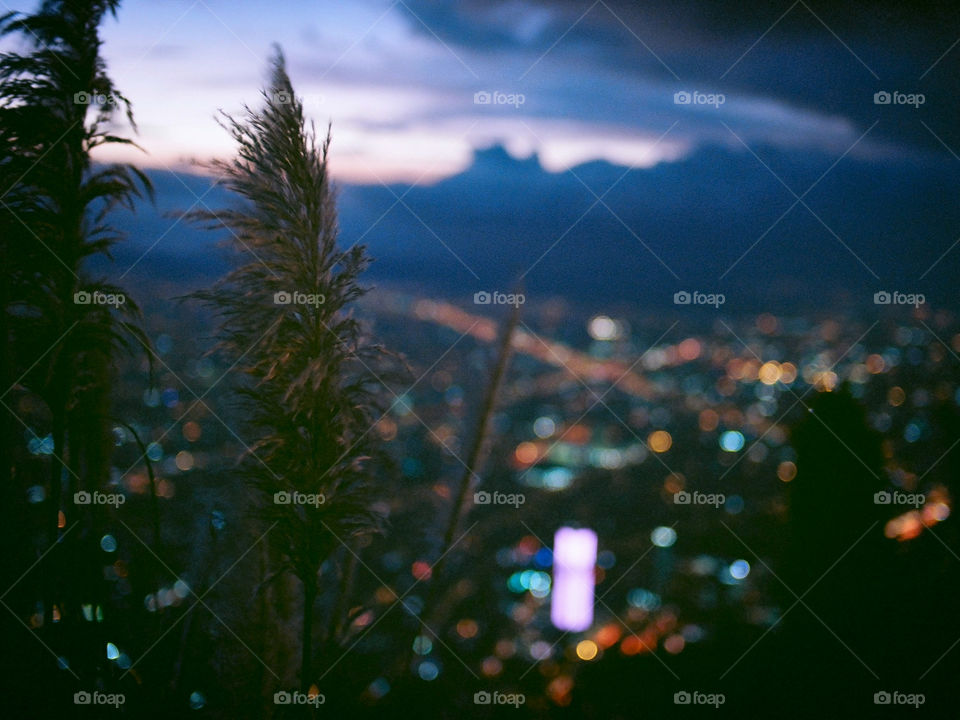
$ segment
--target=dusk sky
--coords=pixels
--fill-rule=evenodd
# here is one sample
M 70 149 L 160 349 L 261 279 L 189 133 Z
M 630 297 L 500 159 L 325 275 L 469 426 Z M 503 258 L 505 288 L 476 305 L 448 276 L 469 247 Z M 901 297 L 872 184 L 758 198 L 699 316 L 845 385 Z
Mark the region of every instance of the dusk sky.
M 545 169 L 557 171 L 595 158 L 638 168 L 683 158 L 706 144 L 741 150 L 765 146 L 882 161 L 955 152 L 955 100 L 948 91 L 960 60 L 955 38 L 943 29 L 956 9 L 911 9 L 909 26 L 899 24 L 905 10 L 882 4 L 858 11 L 795 3 L 647 3 L 642 9 L 626 2 L 540 2 L 536 0 L 448 3 L 417 0 L 302 3 L 278 0 L 266 14 L 260 5 L 209 0 L 128 3 L 105 26 L 105 55 L 117 84 L 133 102 L 146 155 L 123 150 L 120 156 L 150 167 L 185 169 L 189 159 L 229 155 L 230 139 L 213 119 L 219 109 L 236 113 L 244 102 L 256 104 L 271 43 L 279 43 L 286 52 L 294 84 L 317 125 L 334 124 L 334 175 L 349 182 L 395 181 L 429 183 L 465 169 L 475 148 L 501 142 L 517 158 L 537 152 Z M 924 105 L 877 106 L 872 95 L 880 91 L 925 94 Z M 675 104 L 675 92 L 723 93 L 723 104 Z M 522 104 L 475 105 L 475 92 L 522 94 Z M 19 2 L 10 7 L 27 11 L 32 4 Z

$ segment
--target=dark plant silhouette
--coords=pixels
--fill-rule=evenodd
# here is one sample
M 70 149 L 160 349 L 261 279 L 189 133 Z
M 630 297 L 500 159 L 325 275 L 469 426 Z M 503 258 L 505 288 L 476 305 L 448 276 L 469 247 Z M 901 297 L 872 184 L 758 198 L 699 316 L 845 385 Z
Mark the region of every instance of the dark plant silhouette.
M 508 368 L 513 349 L 513 340 L 520 313 L 520 305 L 515 305 L 501 332 L 496 363 L 492 372 L 479 413 L 462 475 L 452 504 L 444 533 L 440 556 L 431 574 L 430 583 L 422 615 L 429 619 L 435 607 L 442 588 L 442 580 L 447 560 L 457 540 L 457 534 L 463 519 L 468 514 L 471 494 L 479 485 L 481 472 L 488 450 L 489 441 L 488 432 L 497 404 L 499 392 Z
M 2 229 L 15 229 L 5 240 L 4 255 L 15 263 L 4 290 L 4 337 L 17 351 L 4 359 L 4 391 L 11 376 L 43 399 L 49 411 L 53 451 L 50 464 L 48 522 L 50 543 L 81 517 L 77 509 L 65 513 L 62 524 L 63 497 L 78 489 L 94 489 L 106 480 L 111 362 L 117 348 L 147 341 L 138 324 L 137 304 L 121 289 L 89 274 L 88 262 L 94 255 L 108 255 L 112 245 L 123 238 L 110 224 L 109 212 L 119 205 L 132 209 L 135 198 L 152 192 L 149 181 L 139 170 L 124 164 L 94 165 L 90 153 L 99 146 L 132 143 L 114 134 L 109 125 L 119 110 L 133 124 L 130 102 L 113 86 L 101 54 L 100 25 L 106 15 L 117 13 L 118 0 L 46 0 L 33 15 L 7 14 L 0 21 L 0 36 L 19 35 L 29 50 L 0 55 L 0 137 L 3 143 Z M 64 607 L 66 589 L 52 585 L 57 573 L 49 571 L 43 612 L 48 626 L 56 603 L 65 620 L 78 609 Z M 111 305 L 89 301 L 93 291 L 125 300 Z
M 363 246 L 338 249 L 335 203 L 327 168 L 329 137 L 319 142 L 313 128 L 308 126 L 278 50 L 272 61 L 272 73 L 261 110 L 247 108 L 243 119 L 227 117 L 224 124 L 239 147 L 235 159 L 213 163 L 212 169 L 246 203 L 240 208 L 216 213 L 199 211 L 191 216 L 213 228 L 228 228 L 233 238 L 232 245 L 246 260 L 207 291 L 195 294 L 219 313 L 219 348 L 247 379 L 239 391 L 246 406 L 250 429 L 256 436 L 242 465 L 248 477 L 263 493 L 263 517 L 272 541 L 279 543 L 285 562 L 273 575 L 292 570 L 303 586 L 301 685 L 305 692 L 312 682 L 314 609 L 321 567 L 342 544 L 378 530 L 380 519 L 371 509 L 369 494 L 370 457 L 375 447 L 373 427 L 376 376 L 371 368 L 383 351 L 368 341 L 348 307 L 366 291 L 357 282 L 369 261 Z
M 833 392 L 820 392 L 809 404 L 809 411 L 792 431 L 791 443 L 797 452 L 797 474 L 789 488 L 789 513 L 783 557 L 771 585 L 784 610 L 796 605 L 790 613 L 784 612 L 766 640 L 747 656 L 737 677 L 740 693 L 753 692 L 771 704 L 790 698 L 785 717 L 808 717 L 814 704 L 849 702 L 849 712 L 876 689 L 869 689 L 882 675 L 881 659 L 884 654 L 881 629 L 890 623 L 885 597 L 889 591 L 892 545 L 883 535 L 884 507 L 874 504 L 874 493 L 885 488 L 881 436 L 869 426 L 865 409 L 845 385 Z M 791 659 L 790 673 L 783 673 L 777 661 L 785 656 Z

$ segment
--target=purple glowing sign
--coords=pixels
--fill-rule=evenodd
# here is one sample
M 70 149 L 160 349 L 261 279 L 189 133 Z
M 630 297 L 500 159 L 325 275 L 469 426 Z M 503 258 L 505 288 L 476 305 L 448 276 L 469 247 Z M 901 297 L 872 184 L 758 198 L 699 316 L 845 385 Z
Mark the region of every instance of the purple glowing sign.
M 553 582 L 551 608 L 551 621 L 557 629 L 578 632 L 589 628 L 593 621 L 595 570 L 598 543 L 596 533 L 589 529 L 578 529 L 562 527 L 555 533 L 553 555 Z

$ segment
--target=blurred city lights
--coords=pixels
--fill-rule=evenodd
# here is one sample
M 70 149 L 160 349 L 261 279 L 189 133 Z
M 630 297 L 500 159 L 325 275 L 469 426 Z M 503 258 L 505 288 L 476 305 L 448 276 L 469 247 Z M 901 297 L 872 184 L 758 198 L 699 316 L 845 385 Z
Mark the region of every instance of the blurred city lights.
M 675 530 L 670 527 L 661 526 L 654 529 L 651 533 L 651 542 L 658 547 L 665 548 L 673 546 L 677 538 L 677 534 Z
M 559 629 L 577 632 L 584 630 L 592 624 L 593 616 L 595 568 L 597 552 L 597 535 L 593 530 L 562 527 L 555 533 L 553 553 L 553 591 L 551 605 L 551 622 Z
M 721 435 L 719 443 L 721 448 L 727 452 L 738 452 L 744 447 L 745 441 L 743 434 L 738 431 L 726 431 Z
M 576 655 L 582 660 L 589 661 L 595 659 L 598 653 L 598 647 L 596 643 L 590 640 L 583 640 L 578 643 L 576 647 Z

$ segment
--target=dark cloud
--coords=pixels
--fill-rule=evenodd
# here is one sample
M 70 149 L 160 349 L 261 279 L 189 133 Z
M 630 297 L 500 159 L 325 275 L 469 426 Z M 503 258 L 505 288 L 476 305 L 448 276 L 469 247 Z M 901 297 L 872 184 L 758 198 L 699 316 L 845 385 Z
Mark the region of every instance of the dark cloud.
M 902 3 L 889 1 L 866 3 L 731 1 L 631 2 L 607 0 L 591 8 L 591 3 L 568 0 L 440 3 L 435 0 L 411 0 L 407 4 L 413 14 L 400 8 L 415 31 L 481 58 L 490 55 L 514 66 L 520 58 L 531 65 L 548 52 L 526 78 L 534 85 L 562 67 L 618 72 L 623 76 L 659 80 L 683 87 L 770 98 L 819 113 L 847 116 L 863 130 L 878 120 L 875 136 L 946 153 L 931 129 L 950 147 L 960 148 L 960 136 L 953 121 L 960 109 L 956 78 L 960 73 L 960 46 L 947 52 L 960 35 L 960 5 L 954 2 Z M 924 94 L 927 102 L 919 109 L 875 106 L 872 95 L 881 90 Z

